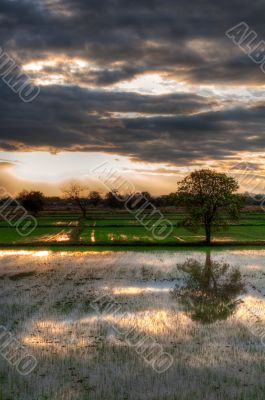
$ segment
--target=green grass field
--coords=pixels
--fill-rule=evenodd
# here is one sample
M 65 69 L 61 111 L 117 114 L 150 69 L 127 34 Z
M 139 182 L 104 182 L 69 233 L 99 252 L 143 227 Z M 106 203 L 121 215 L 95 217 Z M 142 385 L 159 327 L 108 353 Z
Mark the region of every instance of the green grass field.
M 35 242 L 45 243 L 54 242 L 62 242 L 66 245 L 72 241 L 86 243 L 90 245 L 104 244 L 109 245 L 120 244 L 124 245 L 151 244 L 191 244 L 195 242 L 202 242 L 204 239 L 204 231 L 202 227 L 195 233 L 190 231 L 183 227 L 179 226 L 180 221 L 183 219 L 184 215 L 170 213 L 163 215 L 173 227 L 172 232 L 164 238 L 160 239 L 153 235 L 151 223 L 148 230 L 132 215 L 124 212 L 105 212 L 101 211 L 88 214 L 87 219 L 83 221 L 78 214 L 64 213 L 44 213 L 37 218 L 38 226 L 31 234 L 25 237 L 20 236 L 15 227 L 13 229 L 7 221 L 0 221 L 0 243 L 5 244 L 19 244 Z M 244 213 L 238 222 L 231 225 L 228 230 L 221 230 L 213 234 L 213 240 L 226 242 L 233 241 L 238 242 L 247 241 L 252 242 L 265 240 L 265 214 L 261 213 Z
M 1 228 L 0 231 L 0 243 L 6 244 L 9 243 L 20 243 L 41 242 L 51 242 L 55 237 L 55 241 L 60 241 L 60 237 L 65 237 L 71 233 L 71 229 L 66 229 L 62 230 L 61 228 L 57 228 L 52 226 L 48 227 L 37 227 L 32 233 L 27 236 L 21 236 L 18 231 L 14 228 L 9 227 Z

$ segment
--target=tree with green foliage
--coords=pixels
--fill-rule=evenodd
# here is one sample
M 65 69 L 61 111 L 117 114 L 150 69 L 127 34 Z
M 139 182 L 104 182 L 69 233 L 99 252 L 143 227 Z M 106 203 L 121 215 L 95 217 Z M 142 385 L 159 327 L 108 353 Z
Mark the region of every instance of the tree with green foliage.
M 184 207 L 186 214 L 186 218 L 182 221 L 181 225 L 186 227 L 196 233 L 202 225 L 205 230 L 206 244 L 210 246 L 213 232 L 227 228 L 230 222 L 238 220 L 240 216 L 240 211 L 243 205 L 243 197 L 236 193 L 239 187 L 235 179 L 223 173 L 218 173 L 209 169 L 202 169 L 191 173 L 178 184 L 177 200 L 178 204 Z

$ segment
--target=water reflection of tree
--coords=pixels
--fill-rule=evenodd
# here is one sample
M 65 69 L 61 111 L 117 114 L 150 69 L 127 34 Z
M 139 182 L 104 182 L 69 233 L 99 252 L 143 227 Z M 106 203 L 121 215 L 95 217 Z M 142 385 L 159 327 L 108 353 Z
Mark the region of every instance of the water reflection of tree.
M 228 318 L 234 311 L 238 303 L 236 299 L 240 293 L 244 292 L 244 286 L 241 274 L 239 270 L 231 267 L 227 264 L 221 264 L 211 261 L 210 253 L 206 253 L 206 261 L 204 265 L 194 260 L 190 260 L 178 268 L 184 273 L 184 286 L 174 289 L 173 295 L 178 298 L 185 310 L 190 316 L 194 320 L 204 323 L 210 323 Z

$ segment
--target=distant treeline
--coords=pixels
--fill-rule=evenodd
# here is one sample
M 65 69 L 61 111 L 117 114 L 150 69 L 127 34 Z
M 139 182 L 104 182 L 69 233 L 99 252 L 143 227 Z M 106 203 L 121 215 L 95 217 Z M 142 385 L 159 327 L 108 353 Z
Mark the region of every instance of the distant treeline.
M 102 195 L 97 192 L 91 192 L 93 196 L 88 196 L 88 198 L 82 198 L 88 201 L 88 205 L 92 207 L 107 208 L 118 208 L 124 209 L 124 203 L 121 199 L 123 198 L 126 199 L 130 196 L 128 194 L 122 195 L 119 194 L 119 199 L 117 199 L 116 194 L 112 192 Z M 170 207 L 174 207 L 178 206 L 178 194 L 173 192 L 169 194 L 157 196 L 153 196 L 148 192 L 142 192 L 136 194 L 130 198 L 130 202 L 136 201 L 137 197 L 140 197 L 148 199 L 150 203 L 159 208 Z M 245 205 L 248 206 L 259 206 L 264 203 L 265 205 L 265 194 L 252 194 L 244 193 Z M 45 200 L 47 205 L 67 205 L 74 204 L 72 199 L 63 198 L 59 197 L 46 197 Z
M 77 206 L 77 200 L 86 206 L 86 208 L 113 209 L 124 209 L 124 204 L 126 199 L 130 199 L 127 203 L 128 208 L 133 207 L 133 204 L 138 201 L 143 202 L 147 201 L 154 206 L 158 208 L 178 207 L 178 192 L 165 195 L 153 196 L 148 192 L 141 192 L 134 194 L 121 194 L 114 191 L 113 192 L 109 192 L 103 195 L 95 191 L 88 192 L 87 196 L 82 196 L 74 198 L 73 196 L 65 197 L 54 197 L 44 196 L 44 194 L 40 192 L 26 192 L 24 191 L 14 199 L 9 199 L 8 202 L 11 207 L 16 205 L 16 201 L 20 201 L 26 209 L 31 209 L 32 203 L 36 204 L 37 202 L 36 212 L 46 209 L 65 209 Z M 261 194 L 251 194 L 245 193 L 244 196 L 245 202 L 245 206 L 259 206 L 265 202 L 265 195 Z M 7 202 L 7 198 L 2 198 L 0 201 L 0 206 Z
M 156 196 L 152 196 L 149 192 L 140 192 L 132 195 L 130 194 L 122 194 L 115 192 L 109 192 L 103 195 L 97 192 L 93 191 L 88 194 L 87 197 L 80 196 L 80 200 L 86 203 L 87 207 L 96 208 L 124 209 L 124 204 L 126 199 L 130 199 L 128 203 L 128 207 L 135 202 L 140 201 L 142 202 L 147 201 L 153 205 L 159 208 L 164 207 L 176 206 L 177 202 L 177 193 L 171 193 L 167 195 Z M 45 204 L 47 207 L 66 206 L 75 206 L 77 201 L 72 197 L 67 198 L 55 197 L 45 197 Z

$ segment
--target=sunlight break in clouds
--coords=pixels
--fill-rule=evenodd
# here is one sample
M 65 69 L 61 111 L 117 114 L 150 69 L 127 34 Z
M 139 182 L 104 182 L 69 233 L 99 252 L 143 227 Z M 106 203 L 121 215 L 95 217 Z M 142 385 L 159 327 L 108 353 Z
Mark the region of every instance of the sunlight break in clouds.
M 256 31 L 260 41 L 265 38 L 264 25 L 259 17 L 265 12 L 262 3 L 256 0 L 239 9 L 236 1 L 220 3 L 191 1 L 188 8 L 185 2 L 155 1 L 151 8 L 147 1 L 132 4 L 125 1 L 88 2 L 81 0 L 58 0 L 14 1 L 2 0 L 0 8 L 2 47 L 41 90 L 41 95 L 31 104 L 21 104 L 0 79 L 0 115 L 1 121 L 0 148 L 5 160 L 18 163 L 1 169 L 2 180 L 14 186 L 19 190 L 23 187 L 42 189 L 47 193 L 58 193 L 58 186 L 71 177 L 86 179 L 87 169 L 93 162 L 118 158 L 122 159 L 121 168 L 127 173 L 133 174 L 139 188 L 163 193 L 175 190 L 177 180 L 184 171 L 207 167 L 227 171 L 248 152 L 254 160 L 264 151 L 265 101 L 265 80 L 260 68 L 253 62 L 226 37 L 225 32 L 237 22 L 244 21 Z

